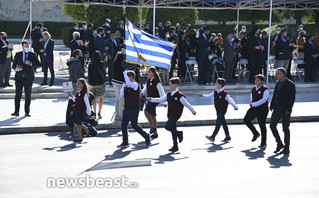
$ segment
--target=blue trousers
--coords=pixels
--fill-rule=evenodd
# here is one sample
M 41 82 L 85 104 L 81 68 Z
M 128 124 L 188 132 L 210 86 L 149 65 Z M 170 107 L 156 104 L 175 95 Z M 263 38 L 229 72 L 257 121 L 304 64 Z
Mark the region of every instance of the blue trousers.
M 140 125 L 138 125 L 138 120 L 139 110 L 138 108 L 136 109 L 127 109 L 123 110 L 123 114 L 121 126 L 123 138 L 123 142 L 126 143 L 128 143 L 128 136 L 127 127 L 129 122 L 131 122 L 131 125 L 134 129 L 136 131 L 143 137 L 146 138 L 144 139 L 148 138 L 148 136 L 146 132 L 142 129 Z
M 174 146 L 177 146 L 178 145 L 177 138 L 178 132 L 176 128 L 176 125 L 177 121 L 173 118 L 169 118 L 165 125 L 165 129 L 171 132 L 172 134 L 172 135 Z
M 50 81 L 50 85 L 53 85 L 54 83 L 55 77 L 54 68 L 53 64 L 54 64 L 52 59 L 49 58 L 45 58 L 44 56 L 42 64 L 42 68 L 44 73 L 43 83 L 47 84 L 48 68 L 50 71 L 51 77 Z
M 218 133 L 221 126 L 223 126 L 224 131 L 226 136 L 226 138 L 230 137 L 228 128 L 227 123 L 225 119 L 225 114 L 223 113 L 217 112 L 217 118 L 215 126 L 215 129 L 212 136 L 215 137 L 216 137 L 216 136 Z

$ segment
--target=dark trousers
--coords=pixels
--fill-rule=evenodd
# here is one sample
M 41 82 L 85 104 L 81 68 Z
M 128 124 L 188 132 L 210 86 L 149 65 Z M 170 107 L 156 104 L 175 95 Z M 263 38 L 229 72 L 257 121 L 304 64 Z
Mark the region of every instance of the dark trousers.
M 233 60 L 228 61 L 228 60 L 226 61 L 225 59 L 225 64 L 224 77 L 226 81 L 227 82 L 231 82 L 232 80 L 233 73 L 235 65 L 235 58 L 233 58 Z
M 258 134 L 258 132 L 252 123 L 252 120 L 256 118 L 257 118 L 259 126 L 260 126 L 261 134 L 261 143 L 262 145 L 266 144 L 266 138 L 267 132 L 266 125 L 266 121 L 268 113 L 268 109 L 263 109 L 257 107 L 251 108 L 247 111 L 247 112 L 244 118 L 244 122 L 249 129 L 250 129 L 254 136 Z
M 277 129 L 277 125 L 280 120 L 282 120 L 283 131 L 284 133 L 284 138 L 285 148 L 289 148 L 290 142 L 290 132 L 289 128 L 290 124 L 290 114 L 288 115 L 284 114 L 286 113 L 282 113 L 277 109 L 275 109 L 272 114 L 271 118 L 270 127 L 273 134 L 275 138 L 278 145 L 282 145 L 282 142 Z
M 314 58 L 314 61 L 310 61 L 306 63 L 305 72 L 305 81 L 314 81 L 316 72 L 316 62 Z
M 198 71 L 199 69 L 198 74 L 198 82 L 200 83 L 204 83 L 208 82 L 208 78 L 209 72 L 208 74 L 207 70 L 209 63 L 209 61 L 207 57 L 199 57 L 199 62 L 198 67 L 199 65 Z
M 24 87 L 25 97 L 25 113 L 28 114 L 29 114 L 30 110 L 31 96 L 32 90 L 33 80 L 25 79 L 20 80 L 22 81 L 16 81 L 15 86 L 16 86 L 15 103 L 15 112 L 18 113 L 19 113 L 20 107 L 20 103 L 22 96 L 22 91 Z
M 217 118 L 215 126 L 215 129 L 212 136 L 215 137 L 216 137 L 216 136 L 218 133 L 221 126 L 223 126 L 224 131 L 226 136 L 226 138 L 230 137 L 228 128 L 227 123 L 225 119 L 225 114 L 220 112 L 217 112 Z
M 45 58 L 44 56 L 42 64 L 44 74 L 43 83 L 46 84 L 47 84 L 48 68 L 50 71 L 51 77 L 50 81 L 50 85 L 53 85 L 54 84 L 55 76 L 53 63 L 53 59 Z
M 177 140 L 178 134 L 178 130 L 177 132 L 176 125 L 177 121 L 173 118 L 169 118 L 165 125 L 165 129 L 171 132 L 172 133 L 172 137 L 174 146 L 177 146 L 178 144 Z
M 136 131 L 143 137 L 146 138 L 144 139 L 148 138 L 148 136 L 146 132 L 138 125 L 138 120 L 139 110 L 138 108 L 136 109 L 127 109 L 123 110 L 123 113 L 121 126 L 123 138 L 123 142 L 126 143 L 128 143 L 128 136 L 127 127 L 129 122 L 131 122 L 131 125 L 134 129 Z
M 10 83 L 9 82 L 11 71 L 11 58 L 6 58 L 5 62 L 1 64 L 0 65 L 0 86 L 2 85 L 6 86 Z

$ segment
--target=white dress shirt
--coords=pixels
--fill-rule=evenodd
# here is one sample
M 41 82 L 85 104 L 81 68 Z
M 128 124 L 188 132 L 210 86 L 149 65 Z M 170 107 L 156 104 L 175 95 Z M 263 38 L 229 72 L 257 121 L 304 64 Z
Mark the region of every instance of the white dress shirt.
M 269 95 L 270 94 L 269 89 L 266 89 L 263 94 L 263 98 L 258 101 L 254 102 L 252 102 L 252 93 L 250 96 L 250 102 L 252 106 L 253 107 L 257 107 L 263 104 L 268 101 Z M 260 87 L 256 87 L 256 91 L 258 91 L 262 85 Z
M 233 106 L 234 109 L 238 109 L 238 108 L 234 100 L 233 101 L 233 97 L 232 99 L 228 93 L 225 98 L 226 101 Z M 207 95 L 203 95 L 203 98 L 214 98 L 214 92 L 211 93 Z M 225 89 L 223 88 L 219 89 L 221 90 L 216 89 L 217 92 L 219 93 Z

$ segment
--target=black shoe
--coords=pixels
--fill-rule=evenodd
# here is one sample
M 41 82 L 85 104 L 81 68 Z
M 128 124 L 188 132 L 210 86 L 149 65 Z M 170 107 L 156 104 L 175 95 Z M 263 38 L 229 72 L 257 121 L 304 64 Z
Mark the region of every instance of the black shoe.
M 45 85 L 49 85 L 46 83 L 42 83 L 38 85 L 44 86 Z
M 25 114 L 25 117 L 31 117 L 31 115 L 29 114 Z
M 227 142 L 231 140 L 231 137 L 227 137 L 223 140 L 221 141 L 223 142 Z
M 168 150 L 171 152 L 177 152 L 179 149 L 177 145 L 175 147 L 175 145 L 170 149 Z
M 151 128 L 149 133 L 152 134 L 156 131 L 156 128 Z
M 15 112 L 10 115 L 12 116 L 19 116 L 19 113 Z
M 12 87 L 14 86 L 10 84 L 6 84 L 7 87 Z
M 102 117 L 100 113 L 98 113 L 98 119 L 102 119 Z
M 151 142 L 151 135 L 149 134 L 147 134 L 147 136 L 145 140 L 146 142 L 146 146 L 149 146 Z
M 73 142 L 82 142 L 83 139 L 75 139 L 77 140 L 73 140 Z
M 275 151 L 273 152 L 276 153 L 277 153 L 283 149 L 285 147 L 281 144 L 277 144 L 277 147 Z
M 7 86 L 3 84 L 1 85 L 0 86 L 1 87 L 5 87 Z
M 285 148 L 279 153 L 282 154 L 286 155 L 290 153 L 290 152 L 289 148 Z
M 154 133 L 151 135 L 151 139 L 155 139 L 158 138 L 158 133 L 156 133 L 158 132 Z
M 53 84 L 49 84 L 50 87 L 54 85 Z
M 123 142 L 122 144 L 117 147 L 124 148 L 128 148 L 130 146 L 128 145 L 130 144 L 126 143 Z
M 254 135 L 252 141 L 253 142 L 255 142 L 260 136 L 260 134 L 258 133 Z
M 215 137 L 211 136 L 206 136 L 206 137 L 209 141 L 214 142 L 215 141 Z
M 177 136 L 179 140 L 179 142 L 180 144 L 183 140 L 183 131 L 177 131 Z
M 260 149 L 266 149 L 267 145 L 265 144 L 260 144 L 262 145 L 258 146 Z

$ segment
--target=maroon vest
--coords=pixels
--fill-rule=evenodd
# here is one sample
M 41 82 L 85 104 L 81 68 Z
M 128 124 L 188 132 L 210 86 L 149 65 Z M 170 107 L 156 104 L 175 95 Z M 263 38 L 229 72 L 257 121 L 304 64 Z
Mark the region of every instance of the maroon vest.
M 147 79 L 147 84 L 146 82 L 147 90 L 147 97 L 152 97 L 156 98 L 160 97 L 159 92 L 157 88 L 157 84 L 161 82 L 159 80 L 158 78 L 154 78 L 152 81 L 149 79 Z
M 269 88 L 267 86 L 263 85 L 257 90 L 256 89 L 257 86 L 255 86 L 253 87 L 251 92 L 252 96 L 252 102 L 256 102 L 262 99 L 263 97 L 264 91 L 268 89 L 269 91 Z M 267 102 L 266 102 L 263 104 L 257 107 L 258 108 L 262 108 L 268 110 L 268 99 Z
M 214 92 L 214 102 L 215 108 L 218 113 L 223 113 L 224 115 L 227 111 L 228 106 L 228 102 L 225 98 L 228 93 L 224 90 L 218 93 L 216 89 Z
M 76 93 L 75 98 L 75 103 L 74 112 L 77 112 L 81 114 L 85 115 L 86 111 L 86 106 L 84 100 L 84 96 L 87 92 L 86 91 L 82 89 L 81 92 L 79 89 Z
M 180 102 L 180 98 L 184 96 L 185 98 L 185 95 L 179 91 L 177 92 L 172 96 L 172 91 L 171 91 L 167 93 L 168 111 L 168 118 L 173 118 L 177 121 L 181 116 L 183 111 L 184 105 Z
M 126 87 L 124 89 L 125 107 L 125 109 L 133 109 L 140 108 L 140 102 L 141 104 L 140 97 L 140 87 L 139 85 L 137 90 L 132 89 L 134 88 Z

